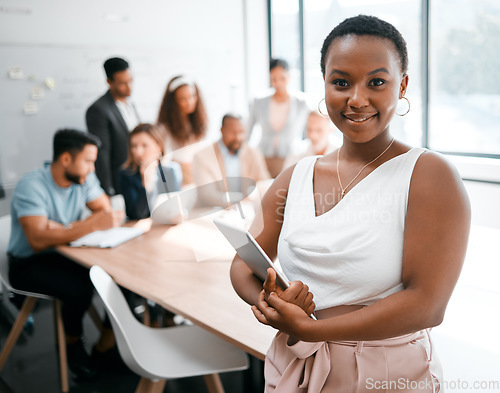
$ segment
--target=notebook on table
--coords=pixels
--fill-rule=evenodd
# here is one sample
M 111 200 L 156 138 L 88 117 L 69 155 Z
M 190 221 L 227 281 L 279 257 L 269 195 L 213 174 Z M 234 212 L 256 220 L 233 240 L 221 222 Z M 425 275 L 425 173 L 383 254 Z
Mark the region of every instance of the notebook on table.
M 102 231 L 96 231 L 88 234 L 68 244 L 73 247 L 86 247 L 109 248 L 115 247 L 146 232 L 143 229 L 131 227 L 117 227 Z

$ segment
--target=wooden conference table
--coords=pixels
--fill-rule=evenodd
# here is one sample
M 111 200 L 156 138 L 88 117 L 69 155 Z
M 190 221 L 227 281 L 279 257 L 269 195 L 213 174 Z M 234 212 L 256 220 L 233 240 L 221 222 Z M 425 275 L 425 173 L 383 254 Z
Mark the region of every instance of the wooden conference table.
M 260 324 L 254 317 L 249 306 L 240 299 L 232 288 L 229 275 L 230 263 L 236 253 L 212 222 L 213 214 L 173 226 L 155 224 L 148 219 L 129 224 L 148 230 L 145 234 L 111 249 L 87 248 L 77 248 L 66 246 L 58 246 L 57 251 L 86 267 L 98 265 L 111 275 L 117 283 L 141 296 L 152 300 L 167 309 L 186 318 L 255 357 L 264 360 L 268 348 L 276 332 L 273 328 Z

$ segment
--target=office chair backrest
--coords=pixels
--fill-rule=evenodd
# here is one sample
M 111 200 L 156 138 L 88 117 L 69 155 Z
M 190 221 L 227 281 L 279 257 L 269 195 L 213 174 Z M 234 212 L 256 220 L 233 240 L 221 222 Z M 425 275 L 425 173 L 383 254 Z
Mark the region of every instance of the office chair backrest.
M 122 293 L 117 285 L 103 269 L 97 266 L 93 266 L 90 271 L 91 280 L 104 303 L 112 324 L 118 347 L 122 358 L 129 368 L 142 377 L 153 381 L 161 379 L 171 379 L 191 376 L 216 374 L 222 372 L 241 370 L 248 368 L 248 360 L 246 354 L 232 345 L 197 326 L 184 326 L 156 329 L 143 325 L 134 318 Z
M 0 217 L 0 280 L 5 287 L 11 292 L 22 295 L 40 298 L 42 299 L 53 300 L 52 297 L 44 294 L 34 293 L 17 289 L 12 286 L 9 279 L 9 266 L 7 254 L 7 250 L 11 231 L 11 215 Z

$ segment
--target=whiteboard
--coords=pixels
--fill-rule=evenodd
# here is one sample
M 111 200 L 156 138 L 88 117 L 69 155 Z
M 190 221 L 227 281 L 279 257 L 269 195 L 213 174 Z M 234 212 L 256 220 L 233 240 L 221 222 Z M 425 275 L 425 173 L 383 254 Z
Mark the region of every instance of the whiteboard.
M 102 64 L 108 57 L 119 56 L 129 61 L 134 78 L 133 99 L 137 106 L 142 121 L 155 122 L 167 81 L 178 73 L 192 76 L 199 85 L 206 104 L 210 123 L 210 140 L 218 137 L 221 116 L 228 111 L 240 111 L 245 107 L 244 76 L 240 54 L 229 49 L 188 51 L 177 48 L 131 47 L 108 47 L 17 45 L 0 45 L 0 185 L 7 189 L 12 188 L 24 173 L 42 166 L 44 161 L 51 160 L 53 135 L 57 129 L 68 127 L 85 130 L 85 112 L 92 102 L 107 91 L 106 79 Z M 23 108 L 28 100 L 36 103 L 39 112 L 34 115 L 24 115 Z M 20 80 L 9 79 L 10 67 L 20 67 L 25 77 Z M 43 100 L 30 100 L 32 88 L 40 87 L 44 94 Z M 52 90 L 44 84 L 45 78 L 54 78 L 56 88 Z

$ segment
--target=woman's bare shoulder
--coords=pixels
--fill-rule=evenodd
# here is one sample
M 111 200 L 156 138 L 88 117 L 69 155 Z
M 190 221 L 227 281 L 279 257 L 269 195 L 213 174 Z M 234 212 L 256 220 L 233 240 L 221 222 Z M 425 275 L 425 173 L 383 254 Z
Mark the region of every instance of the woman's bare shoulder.
M 409 199 L 414 200 L 425 201 L 425 203 L 435 203 L 439 201 L 443 201 L 460 199 L 464 202 L 468 203 L 468 199 L 463 182 L 455 166 L 445 157 L 442 154 L 427 150 L 420 155 L 416 163 L 411 180 L 410 187 Z
M 432 181 L 437 178 L 443 180 L 443 177 L 452 179 L 461 182 L 460 176 L 456 168 L 446 157 L 439 153 L 429 150 L 425 150 L 417 160 L 414 171 L 414 177 L 422 178 L 424 180 Z

